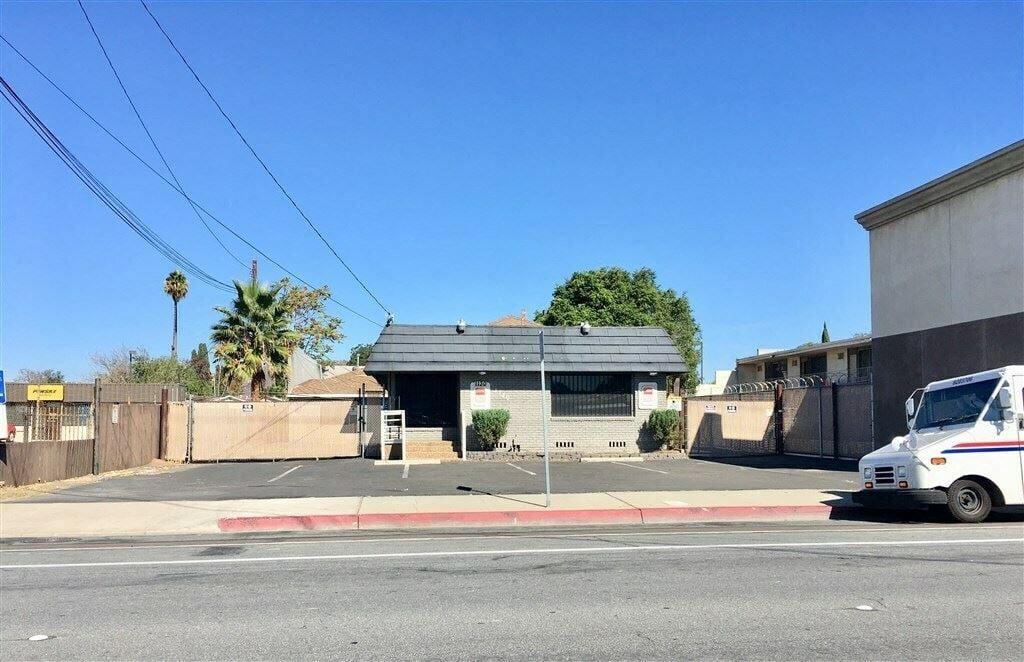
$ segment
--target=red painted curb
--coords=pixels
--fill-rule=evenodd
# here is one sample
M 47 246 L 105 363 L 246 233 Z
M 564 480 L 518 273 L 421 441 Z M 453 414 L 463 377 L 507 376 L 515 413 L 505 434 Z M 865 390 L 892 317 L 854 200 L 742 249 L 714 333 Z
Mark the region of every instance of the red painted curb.
M 221 518 L 217 523 L 220 530 L 226 532 L 284 531 L 334 529 L 358 529 L 358 515 L 324 515 L 298 516 L 280 515 L 278 516 L 264 516 Z
M 798 506 L 747 506 L 683 507 L 501 511 L 471 511 L 415 513 L 385 513 L 354 515 L 267 516 L 224 518 L 218 520 L 218 527 L 225 532 L 282 531 L 342 529 L 376 529 L 540 526 L 622 524 L 664 524 L 706 521 L 794 519 L 827 519 L 835 513 L 851 508 L 823 505 L 802 505 Z

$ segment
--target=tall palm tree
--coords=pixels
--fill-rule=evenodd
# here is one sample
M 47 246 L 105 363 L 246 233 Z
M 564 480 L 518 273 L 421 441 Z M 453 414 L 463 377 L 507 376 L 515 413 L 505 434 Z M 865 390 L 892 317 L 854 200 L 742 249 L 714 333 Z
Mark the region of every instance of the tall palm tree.
M 282 285 L 262 285 L 254 280 L 248 283 L 234 282 L 237 296 L 230 307 L 215 307 L 222 317 L 213 327 L 212 338 L 216 346 L 214 352 L 227 380 L 235 385 L 247 381 L 251 384 L 252 400 L 261 399 L 265 391 L 266 381 L 287 372 L 289 357 L 301 338 L 291 327 L 291 316 L 281 296 Z
M 188 282 L 185 276 L 182 272 L 175 270 L 170 273 L 165 280 L 164 285 L 164 291 L 172 298 L 174 314 L 173 315 L 173 330 L 171 354 L 172 358 L 177 359 L 178 315 L 178 303 L 188 294 Z

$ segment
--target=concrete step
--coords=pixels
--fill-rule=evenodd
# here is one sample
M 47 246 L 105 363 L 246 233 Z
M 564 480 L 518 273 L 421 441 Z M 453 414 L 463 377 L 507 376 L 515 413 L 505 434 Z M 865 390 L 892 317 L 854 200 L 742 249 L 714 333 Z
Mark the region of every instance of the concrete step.
M 422 441 L 418 440 L 414 441 L 406 439 L 405 444 L 405 455 L 406 459 L 458 459 L 459 455 L 455 448 L 453 443 L 448 441 Z

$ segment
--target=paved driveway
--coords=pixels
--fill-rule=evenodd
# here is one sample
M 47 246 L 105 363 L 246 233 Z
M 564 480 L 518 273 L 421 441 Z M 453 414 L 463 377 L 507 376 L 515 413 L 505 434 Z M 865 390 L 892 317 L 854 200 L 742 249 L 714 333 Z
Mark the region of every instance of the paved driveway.
M 541 493 L 544 489 L 543 462 L 537 461 L 510 463 L 459 462 L 405 467 L 401 465 L 375 466 L 371 460 L 344 459 L 336 460 L 205 464 L 176 467 L 164 473 L 110 478 L 32 498 L 37 502 L 101 501 L 208 500 L 311 497 L 463 494 L 475 491 L 508 494 Z M 856 488 L 856 464 L 787 457 L 769 457 L 717 462 L 697 459 L 662 460 L 639 462 L 551 463 L 552 491 L 559 493 L 658 490 L 828 489 L 851 490 Z

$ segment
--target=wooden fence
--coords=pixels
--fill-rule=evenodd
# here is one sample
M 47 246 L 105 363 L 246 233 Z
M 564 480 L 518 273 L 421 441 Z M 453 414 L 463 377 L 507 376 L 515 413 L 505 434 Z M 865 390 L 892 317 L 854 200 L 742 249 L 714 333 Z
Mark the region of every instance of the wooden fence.
M 99 431 L 98 439 L 95 434 L 86 439 L 43 440 L 0 442 L 0 479 L 9 487 L 73 478 L 90 474 L 127 469 L 147 464 L 160 456 L 161 405 L 144 403 L 122 404 L 102 403 L 96 413 L 98 420 L 89 419 L 89 429 Z
M 8 486 L 17 486 L 66 479 L 91 474 L 93 466 L 93 439 L 78 440 L 18 442 L 0 442 L 0 479 Z

